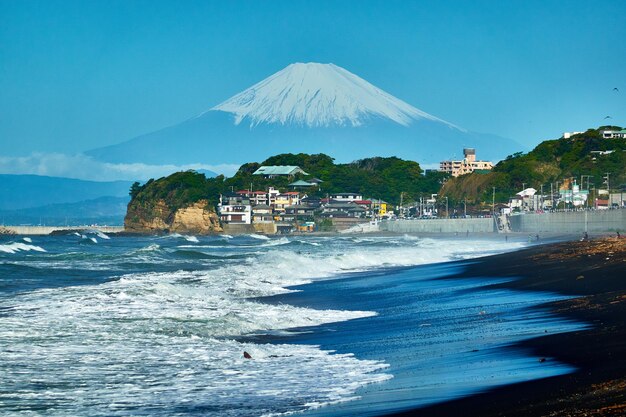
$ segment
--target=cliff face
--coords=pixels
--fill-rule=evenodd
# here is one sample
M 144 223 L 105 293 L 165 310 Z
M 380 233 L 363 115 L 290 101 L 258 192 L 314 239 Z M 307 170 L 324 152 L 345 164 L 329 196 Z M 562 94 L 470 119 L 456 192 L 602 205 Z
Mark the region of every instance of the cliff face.
M 178 233 L 209 234 L 223 232 L 217 214 L 209 208 L 208 200 L 202 200 L 174 210 L 162 199 L 157 200 L 139 201 L 134 200 L 129 203 L 124 223 L 126 230 L 130 232 L 143 233 Z

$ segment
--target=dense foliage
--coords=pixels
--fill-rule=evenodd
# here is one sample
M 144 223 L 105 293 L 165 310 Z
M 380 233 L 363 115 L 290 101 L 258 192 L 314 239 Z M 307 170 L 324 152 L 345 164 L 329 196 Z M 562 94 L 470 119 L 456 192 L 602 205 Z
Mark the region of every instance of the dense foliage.
M 552 184 L 575 178 L 580 182 L 581 175 L 592 176 L 584 181 L 595 189 L 602 188 L 604 174 L 610 172 L 612 190 L 623 188 L 626 181 L 626 139 L 602 139 L 601 130 L 621 130 L 615 126 L 603 126 L 568 138 L 544 141 L 527 154 L 517 153 L 498 163 L 491 173 L 474 173 L 447 180 L 449 175 L 431 170 L 424 176 L 418 163 L 393 157 L 384 158 L 378 157 L 365 159 L 346 164 L 336 164 L 330 156 L 322 154 L 284 154 L 273 156 L 260 163 L 254 162 L 244 164 L 232 178 L 219 177 L 207 179 L 204 175 L 192 171 L 176 173 L 164 178 L 149 181 L 142 186 L 135 182 L 129 191 L 134 202 L 147 202 L 162 199 L 174 210 L 201 199 L 207 199 L 210 206 L 216 206 L 220 193 L 242 190 L 266 190 L 271 186 L 285 191 L 289 184 L 299 179 L 319 178 L 323 181 L 320 186 L 301 190 L 308 194 L 323 197 L 334 192 L 359 192 L 366 198 L 382 199 L 392 204 L 399 204 L 402 195 L 404 202 L 417 200 L 421 196 L 437 193 L 448 197 L 450 204 L 454 207 L 465 202 L 472 205 L 491 204 L 494 186 L 496 202 L 504 202 L 525 186 L 540 189 L 543 184 L 546 193 Z M 307 174 L 290 177 L 265 178 L 253 174 L 261 165 L 292 165 L 301 167 Z M 602 155 L 595 151 L 613 151 Z
M 166 177 L 155 180 L 151 179 L 141 186 L 137 183 L 132 184 L 130 191 L 131 199 L 129 207 L 139 208 L 148 214 L 146 218 L 151 218 L 155 203 L 160 200 L 165 201 L 169 214 L 165 217 L 168 219 L 180 208 L 190 205 L 190 204 L 204 199 L 208 200 L 210 206 L 216 205 L 223 186 L 224 176 L 219 176 L 215 178 L 208 179 L 202 174 L 191 171 L 178 172 Z
M 221 193 L 240 190 L 265 190 L 271 186 L 285 191 L 289 184 L 299 179 L 319 178 L 323 181 L 319 187 L 312 187 L 304 190 L 307 194 L 322 197 L 335 192 L 361 192 L 365 198 L 374 198 L 397 204 L 401 197 L 406 201 L 417 198 L 421 194 L 430 194 L 438 191 L 448 174 L 430 172 L 426 175 L 422 175 L 422 170 L 417 162 L 403 160 L 395 157 L 383 158 L 378 157 L 360 160 L 347 164 L 335 164 L 332 158 L 323 154 L 282 154 L 269 158 L 261 163 L 245 163 L 232 178 L 217 177 L 208 179 L 203 175 L 190 171 L 176 173 L 164 178 L 149 181 L 142 186 L 134 183 L 130 191 L 131 197 L 138 202 L 164 199 L 173 210 L 201 199 L 207 199 L 211 205 L 216 205 Z M 252 174 L 262 165 L 293 165 L 301 167 L 308 175 L 299 175 L 289 178 L 285 177 L 267 178 Z
M 473 173 L 452 179 L 443 187 L 442 194 L 457 202 L 466 199 L 474 203 L 491 202 L 493 187 L 496 187 L 496 201 L 505 201 L 524 187 L 532 187 L 539 190 L 544 186 L 544 193 L 549 191 L 551 182 L 555 188 L 556 183 L 576 179 L 580 185 L 581 176 L 592 176 L 584 179 L 584 187 L 589 181 L 589 186 L 596 189 L 604 188 L 603 179 L 606 173 L 610 173 L 611 190 L 623 189 L 626 179 L 626 139 L 602 139 L 601 130 L 621 130 L 616 126 L 603 126 L 596 129 L 590 129 L 583 133 L 575 135 L 568 139 L 547 140 L 541 143 L 527 154 L 519 153 L 510 156 L 496 165 L 492 173 L 486 174 Z M 607 154 L 601 154 L 596 151 L 613 151 Z

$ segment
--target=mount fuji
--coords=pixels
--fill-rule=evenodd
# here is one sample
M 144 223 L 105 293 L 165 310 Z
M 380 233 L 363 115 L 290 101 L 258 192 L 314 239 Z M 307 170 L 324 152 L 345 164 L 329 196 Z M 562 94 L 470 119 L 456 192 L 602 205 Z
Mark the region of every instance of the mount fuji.
M 238 164 L 254 161 L 261 161 L 270 156 L 281 153 L 326 153 L 340 162 L 375 156 L 396 156 L 424 163 L 435 163 L 461 153 L 463 147 L 475 147 L 481 159 L 498 160 L 524 147 L 513 141 L 494 135 L 471 132 L 418 109 L 380 89 L 354 74 L 333 64 L 296 63 L 289 66 L 199 115 L 176 125 L 137 137 L 118 144 L 92 150 L 86 153 L 99 160 L 119 163 L 188 164 L 193 163 L 216 164 Z

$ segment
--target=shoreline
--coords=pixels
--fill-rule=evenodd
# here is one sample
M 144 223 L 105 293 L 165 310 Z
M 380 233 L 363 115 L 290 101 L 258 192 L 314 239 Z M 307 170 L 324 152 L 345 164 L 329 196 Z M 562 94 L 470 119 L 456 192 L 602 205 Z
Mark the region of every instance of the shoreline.
M 568 365 L 556 360 L 543 364 L 537 362 L 538 357 L 521 349 L 507 349 L 515 341 L 542 335 L 545 329 L 557 333 L 583 328 L 587 323 L 567 321 L 545 311 L 532 311 L 527 308 L 567 298 L 551 292 L 490 291 L 495 281 L 488 277 L 468 275 L 464 273 L 468 265 L 478 264 L 492 257 L 488 255 L 478 258 L 384 269 L 373 273 L 363 272 L 337 279 L 323 280 L 291 288 L 297 292 L 256 299 L 261 302 L 317 309 L 339 309 L 351 311 L 376 311 L 377 315 L 359 320 L 335 322 L 319 326 L 298 328 L 286 335 L 253 336 L 250 341 L 261 343 L 311 344 L 341 354 L 350 354 L 365 360 L 381 360 L 389 365 L 390 381 L 359 388 L 357 400 L 305 412 L 307 416 L 342 416 L 359 415 L 376 416 L 428 406 L 436 401 L 442 402 L 523 380 L 543 378 L 572 370 Z M 458 276 L 469 278 L 466 282 L 452 278 Z M 505 256 L 517 253 L 518 249 L 506 252 Z M 457 240 L 463 245 L 464 237 Z M 495 240 L 486 238 L 485 243 Z M 482 246 L 477 240 L 474 245 Z M 460 374 L 457 369 L 466 370 Z
M 541 358 L 548 357 L 573 366 L 578 370 L 568 374 L 502 386 L 477 394 L 399 413 L 381 414 L 388 416 L 458 416 L 461 409 L 464 416 L 613 416 L 626 414 L 626 277 L 626 239 L 605 238 L 584 242 L 575 241 L 534 246 L 515 252 L 487 257 L 466 267 L 465 272 L 446 278 L 463 279 L 474 276 L 495 277 L 519 277 L 511 281 L 493 284 L 490 288 L 503 288 L 524 291 L 549 291 L 576 297 L 567 300 L 552 302 L 535 308 L 546 309 L 560 317 L 593 324 L 589 329 L 557 334 L 549 334 L 513 344 L 509 348 L 522 348 Z

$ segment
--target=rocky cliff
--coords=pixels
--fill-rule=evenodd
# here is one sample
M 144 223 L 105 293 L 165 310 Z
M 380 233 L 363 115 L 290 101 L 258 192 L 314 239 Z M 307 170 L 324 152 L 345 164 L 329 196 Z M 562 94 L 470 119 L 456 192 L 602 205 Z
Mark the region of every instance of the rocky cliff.
M 138 233 L 176 233 L 209 234 L 223 232 L 217 215 L 209 205 L 207 200 L 200 200 L 181 208 L 173 209 L 164 199 L 143 201 L 133 200 L 129 204 L 124 223 L 126 231 Z
M 210 183 L 203 174 L 192 171 L 176 172 L 175 174 L 155 180 L 151 179 L 143 185 L 134 182 L 130 190 L 131 200 L 128 206 L 124 222 L 125 228 L 128 232 L 143 233 L 180 233 L 207 234 L 223 232 L 214 209 L 216 202 L 210 199 L 220 194 L 210 187 Z

